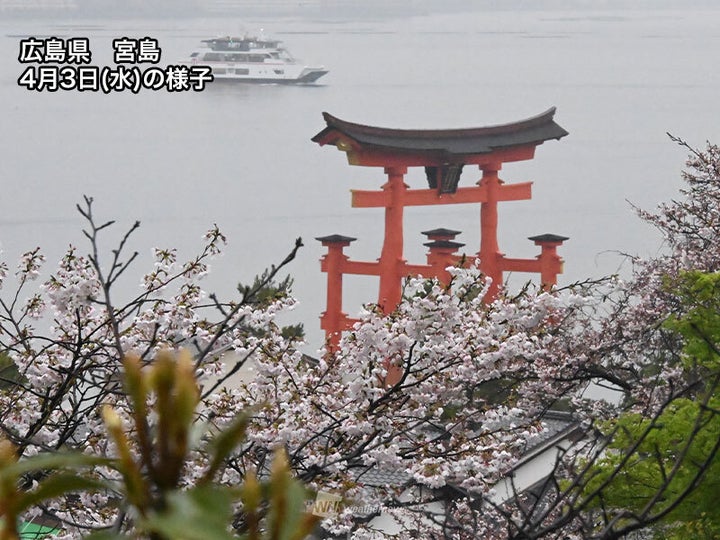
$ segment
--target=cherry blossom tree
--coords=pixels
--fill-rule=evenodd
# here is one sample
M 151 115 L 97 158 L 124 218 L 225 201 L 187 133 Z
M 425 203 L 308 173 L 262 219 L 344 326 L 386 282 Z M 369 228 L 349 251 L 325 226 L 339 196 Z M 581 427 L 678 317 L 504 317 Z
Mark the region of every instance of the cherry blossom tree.
M 550 477 L 542 511 L 524 515 L 521 538 L 563 537 L 592 538 L 618 538 L 643 531 L 658 538 L 712 538 L 720 531 L 720 520 L 705 507 L 715 496 L 719 448 L 717 395 L 720 372 L 717 325 L 718 305 L 717 273 L 720 269 L 720 148 L 711 144 L 702 152 L 673 137 L 675 141 L 690 151 L 681 197 L 661 206 L 656 213 L 638 210 L 639 217 L 656 226 L 664 238 L 665 254 L 649 259 L 633 258 L 633 273 L 603 304 L 607 312 L 583 335 L 583 353 L 587 356 L 586 370 L 614 387 L 622 397 L 618 407 L 597 410 L 587 421 L 596 431 L 597 438 L 590 438 L 583 452 L 570 452 L 557 465 L 557 477 Z
M 261 301 L 260 297 L 301 246 L 300 239 L 285 260 L 256 280 L 253 286 L 241 288 L 237 299 L 225 302 L 204 292 L 197 283 L 208 270 L 208 261 L 220 253 L 226 239 L 216 226 L 206 233 L 201 253 L 187 262 L 179 263 L 174 249 L 155 249 L 153 267 L 142 279 L 139 293 L 128 301 L 116 304 L 114 294 L 117 283 L 138 256 L 137 252 L 126 253 L 131 236 L 140 224 L 134 224 L 105 261 L 99 247 L 100 237 L 114 222 L 98 223 L 93 213 L 92 199 L 87 198 L 78 209 L 88 224 L 84 232 L 90 248 L 87 256 L 71 245 L 55 271 L 36 290 L 31 287 L 38 279 L 45 259 L 39 248 L 23 254 L 13 277 L 6 262 L 0 263 L 0 286 L 15 281 L 15 289 L 7 298 L 0 299 L 0 347 L 13 361 L 17 372 L 2 379 L 10 386 L 0 393 L 0 425 L 4 439 L 13 444 L 20 458 L 71 449 L 101 457 L 114 451 L 105 434 L 100 412 L 101 405 L 112 405 L 129 421 L 129 405 L 120 383 L 121 361 L 129 352 L 137 355 L 147 365 L 162 349 L 190 349 L 199 375 L 220 384 L 254 355 L 261 354 L 264 341 L 273 339 L 274 315 L 282 308 L 292 308 L 293 301 L 279 288 L 275 296 Z M 79 531 L 108 526 L 121 527 L 123 518 L 111 503 L 112 494 L 97 493 L 87 497 L 65 497 L 35 509 L 51 515 L 66 527 L 69 537 L 77 537 Z M 234 365 L 224 366 L 222 351 L 235 350 Z M 25 474 L 25 488 L 32 488 L 39 478 Z M 48 332 L 35 329 L 42 323 Z
M 280 312 L 293 308 L 294 300 L 281 288 L 272 295 L 262 295 L 301 245 L 299 240 L 290 255 L 250 287 L 242 288 L 236 301 L 224 301 L 203 292 L 198 283 L 207 269 L 208 260 L 219 253 L 225 239 L 217 227 L 208 232 L 201 254 L 185 263 L 178 263 L 174 250 L 156 249 L 154 267 L 144 276 L 140 293 L 129 301 L 117 302 L 114 293 L 118 279 L 127 273 L 137 254 L 125 255 L 135 224 L 105 262 L 99 248 L 99 237 L 113 223 L 97 223 L 90 198 L 78 208 L 87 222 L 88 256 L 71 246 L 54 273 L 34 291 L 44 259 L 39 249 L 24 254 L 14 276 L 18 287 L 0 305 L 1 345 L 16 365 L 18 376 L 0 396 L 0 426 L 21 457 L 70 449 L 104 457 L 118 451 L 105 435 L 100 406 L 112 406 L 126 426 L 132 425 L 131 405 L 120 383 L 123 357 L 132 353 L 146 366 L 164 349 L 190 349 L 202 389 L 195 420 L 213 431 L 224 431 L 243 410 L 254 410 L 245 443 L 228 456 L 218 471 L 218 482 L 237 485 L 249 474 L 268 471 L 276 447 L 283 446 L 295 474 L 314 490 L 341 494 L 344 499 L 399 515 L 401 529 L 444 530 L 449 535 L 464 535 L 466 525 L 458 518 L 491 488 L 543 430 L 538 415 L 579 383 L 562 375 L 575 361 L 558 345 L 582 328 L 583 310 L 593 299 L 583 292 L 548 293 L 526 290 L 485 307 L 481 300 L 488 284 L 476 270 L 457 270 L 449 287 L 427 280 L 409 280 L 400 308 L 388 318 L 369 306 L 357 328 L 346 336 L 337 354 L 321 352 L 316 360 L 303 355 L 292 337 L 284 335 L 275 319 Z M 132 520 L 113 503 L 116 494 L 101 491 L 77 497 L 58 497 L 35 508 L 58 519 L 70 538 L 85 530 L 132 527 Z M 371 521 L 344 511 L 324 522 L 328 534 L 373 534 Z M 400 469 L 408 475 L 407 485 L 371 488 L 364 483 L 363 476 L 373 469 Z M 183 464 L 183 484 L 190 487 L 200 480 L 210 457 L 197 448 Z M 416 501 L 403 501 L 400 492 L 411 485 L 425 491 Z M 236 385 L 227 384 L 235 373 L 252 367 L 254 376 Z M 387 384 L 387 371 L 394 365 L 404 374 L 395 384 Z M 43 475 L 24 475 L 25 488 L 32 490 Z M 487 519 L 476 518 L 473 533 L 488 529 Z M 241 510 L 233 523 L 239 531 L 248 526 Z M 45 334 L 33 327 L 49 319 L 51 328 Z M 441 511 L 428 510 L 431 503 L 447 498 Z M 487 399 L 502 384 L 503 401 Z M 2 268 L 3 283 L 12 281 L 5 263 Z M 150 417 L 146 430 L 159 429 Z M 453 493 L 450 498 L 438 495 L 444 490 Z

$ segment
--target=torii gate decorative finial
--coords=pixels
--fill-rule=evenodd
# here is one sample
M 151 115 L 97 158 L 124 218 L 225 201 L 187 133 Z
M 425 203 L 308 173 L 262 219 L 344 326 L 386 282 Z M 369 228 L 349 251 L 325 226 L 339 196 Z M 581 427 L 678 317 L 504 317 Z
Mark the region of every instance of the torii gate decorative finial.
M 539 115 L 514 123 L 476 128 L 433 130 L 390 129 L 347 122 L 323 112 L 327 127 L 311 139 L 321 145 L 331 144 L 346 153 L 350 165 L 383 167 L 388 179 L 380 191 L 352 190 L 352 207 L 385 207 L 385 234 L 380 259 L 375 262 L 352 261 L 342 252 L 355 238 L 333 235 L 318 238 L 329 250 L 322 260 L 322 270 L 328 274 L 327 309 L 320 318 L 330 349 L 337 346 L 341 332 L 349 328 L 354 321 L 342 312 L 342 274 L 378 275 L 380 279 L 378 303 L 386 313 L 392 312 L 401 300 L 402 279 L 410 274 L 448 280 L 445 268 L 462 260 L 456 251 L 462 244 L 452 241 L 459 232 L 440 229 L 425 232 L 431 242 L 425 244 L 430 250 L 425 265 L 408 264 L 403 257 L 403 213 L 406 206 L 480 203 L 480 270 L 493 280 L 486 298 L 488 302 L 497 296 L 505 271 L 540 272 L 543 287 L 552 287 L 562 269 L 562 261 L 555 250 L 567 237 L 546 234 L 529 238 L 543 249 L 537 259 L 510 259 L 500 252 L 497 238 L 498 202 L 531 199 L 531 182 L 506 184 L 497 176 L 503 163 L 532 159 L 537 146 L 550 139 L 559 139 L 569 134 L 554 121 L 555 107 Z M 424 167 L 429 189 L 410 189 L 404 180 L 408 167 Z M 460 176 L 465 165 L 478 165 L 482 176 L 475 186 L 459 187 Z

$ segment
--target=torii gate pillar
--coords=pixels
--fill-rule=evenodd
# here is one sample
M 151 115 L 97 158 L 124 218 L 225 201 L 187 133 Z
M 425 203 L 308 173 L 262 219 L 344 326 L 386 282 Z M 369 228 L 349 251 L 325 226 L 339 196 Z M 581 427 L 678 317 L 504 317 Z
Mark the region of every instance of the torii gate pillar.
M 388 177 L 388 181 L 381 187 L 386 194 L 387 205 L 385 209 L 385 235 L 379 263 L 381 267 L 378 303 L 385 313 L 391 313 L 401 300 L 401 283 L 403 275 L 403 266 L 405 262 L 403 258 L 404 240 L 403 223 L 405 200 L 405 193 L 408 187 L 404 181 L 404 176 L 407 172 L 407 167 L 386 167 L 384 170 Z
M 498 192 L 500 185 L 498 174 L 502 164 L 496 163 L 481 166 L 483 175 L 478 185 L 485 188 L 486 198 L 481 204 L 480 215 L 480 249 L 478 253 L 481 271 L 493 280 L 488 293 L 488 298 L 494 298 L 497 294 L 499 287 L 502 282 L 502 272 L 500 268 L 500 259 L 502 255 L 499 249 L 497 234 L 498 222 Z

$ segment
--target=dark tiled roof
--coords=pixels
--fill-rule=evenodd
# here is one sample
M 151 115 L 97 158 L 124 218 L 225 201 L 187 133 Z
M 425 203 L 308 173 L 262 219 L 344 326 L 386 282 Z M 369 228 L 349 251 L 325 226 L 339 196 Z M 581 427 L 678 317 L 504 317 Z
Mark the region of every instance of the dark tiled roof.
M 428 236 L 433 236 L 454 237 L 462 232 L 445 228 L 438 228 L 436 229 L 426 231 L 422 231 L 421 234 Z
M 530 439 L 526 448 L 515 467 L 531 460 L 540 452 L 544 449 L 555 444 L 560 440 L 571 435 L 579 429 L 579 424 L 573 418 L 571 413 L 550 410 L 545 412 L 541 419 L 543 427 L 543 430 Z
M 542 418 L 543 430 L 531 438 L 516 466 L 531 460 L 535 455 L 548 445 L 553 444 L 558 440 L 569 435 L 578 428 L 577 422 L 573 419 L 571 414 L 558 411 L 547 411 Z M 396 488 L 407 485 L 412 479 L 411 475 L 402 470 L 373 467 L 358 473 L 356 477 L 357 481 L 367 486 L 383 487 L 388 486 Z
M 528 237 L 529 240 L 537 242 L 562 242 L 570 238 L 550 233 L 543 234 L 531 237 Z
M 315 239 L 321 242 L 326 243 L 349 243 L 358 239 L 351 237 L 345 236 L 337 234 L 332 234 L 334 235 L 330 235 L 322 237 L 316 237 Z
M 411 477 L 409 474 L 401 470 L 380 468 L 375 467 L 364 471 L 356 476 L 357 481 L 367 486 L 384 487 L 386 486 L 397 487 L 404 485 L 410 481 Z
M 434 241 L 425 243 L 422 245 L 432 248 L 439 248 L 458 249 L 466 244 L 447 240 L 436 240 Z
M 427 152 L 432 154 L 459 155 L 487 154 L 496 150 L 514 147 L 538 145 L 547 140 L 565 137 L 569 133 L 553 121 L 555 110 L 554 107 L 541 114 L 521 121 L 505 124 L 485 127 L 453 129 L 395 129 L 364 125 L 345 121 L 324 112 L 323 116 L 328 126 L 311 139 L 319 144 L 335 144 L 342 134 L 364 147 L 371 147 L 399 151 Z

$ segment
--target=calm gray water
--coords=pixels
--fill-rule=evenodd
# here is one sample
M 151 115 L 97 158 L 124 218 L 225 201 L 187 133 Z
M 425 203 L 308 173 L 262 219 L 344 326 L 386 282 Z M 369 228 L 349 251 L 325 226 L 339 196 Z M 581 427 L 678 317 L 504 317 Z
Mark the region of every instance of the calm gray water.
M 571 133 L 567 138 L 541 145 L 533 162 L 506 165 L 501 177 L 508 182 L 534 180 L 534 200 L 504 203 L 500 210 L 500 245 L 508 256 L 533 257 L 538 253 L 526 237 L 550 231 L 572 237 L 561 250 L 567 264 L 562 283 L 615 272 L 623 260 L 616 252 L 651 254 L 661 248 L 658 236 L 635 217 L 627 201 L 648 209 L 676 195 L 686 152 L 668 140 L 668 131 L 702 147 L 705 140 L 720 141 L 719 89 L 720 11 L 549 11 L 437 13 L 405 19 L 228 18 L 167 21 L 0 21 L 0 180 L 0 236 L 5 260 L 13 261 L 24 250 L 41 244 L 53 265 L 69 242 L 83 243 L 74 206 L 84 193 L 96 198 L 98 213 L 127 227 L 137 218 L 144 224 L 133 247 L 146 254 L 152 246 L 175 246 L 188 256 L 201 246 L 200 235 L 216 221 L 231 239 L 226 255 L 215 263 L 206 287 L 229 295 L 239 280 L 247 280 L 288 251 L 297 235 L 307 244 L 291 268 L 301 305 L 293 316 L 305 324 L 312 347 L 321 340 L 317 317 L 324 307 L 324 275 L 319 272 L 320 245 L 312 238 L 336 232 L 360 238 L 347 252 L 355 259 L 372 260 L 379 256 L 382 234 L 382 212 L 350 208 L 350 188 L 376 189 L 385 181 L 381 170 L 348 166 L 343 153 L 315 145 L 309 139 L 324 127 L 322 110 L 351 121 L 394 127 L 440 128 L 488 125 L 522 119 L 557 105 L 556 121 Z M 223 86 L 198 93 L 82 94 L 77 92 L 39 93 L 19 88 L 18 35 L 89 36 L 96 65 L 108 64 L 113 37 L 157 37 L 167 64 L 185 56 L 201 38 L 240 32 L 241 27 L 281 38 L 298 58 L 328 66 L 331 72 L 314 87 L 264 86 Z M 406 254 L 409 261 L 424 262 L 421 230 L 443 226 L 459 229 L 470 253 L 477 250 L 479 231 L 478 207 L 410 208 L 406 215 Z M 346 287 L 346 311 L 353 313 L 377 294 L 374 278 L 349 278 Z M 415 188 L 424 185 L 423 172 L 412 169 L 407 182 Z

